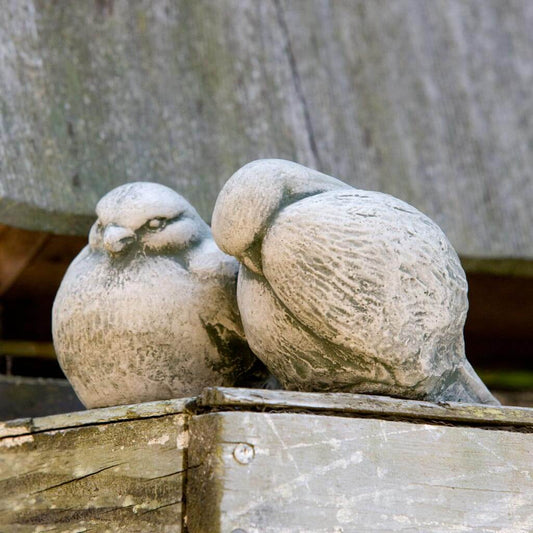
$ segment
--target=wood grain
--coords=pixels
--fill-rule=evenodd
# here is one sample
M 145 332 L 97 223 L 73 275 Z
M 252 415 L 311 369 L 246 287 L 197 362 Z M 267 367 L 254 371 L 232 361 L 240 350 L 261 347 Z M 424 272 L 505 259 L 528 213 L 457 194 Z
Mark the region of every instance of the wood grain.
M 53 430 L 0 439 L 0 530 L 17 532 L 50 530 L 59 531 L 75 531 L 104 530 L 133 532 L 150 531 L 182 532 L 183 481 L 185 468 L 184 451 L 187 442 L 186 415 L 169 415 L 156 419 L 143 419 Z
M 439 223 L 461 255 L 471 257 L 532 259 L 533 187 L 529 172 L 533 165 L 531 114 L 533 104 L 531 63 L 533 10 L 530 2 L 438 0 L 365 1 L 341 0 L 222 0 L 215 2 L 182 0 L 82 2 L 11 1 L 0 13 L 0 54 L 2 58 L 0 152 L 0 222 L 36 229 L 84 235 L 89 227 L 97 199 L 114 186 L 127 181 L 153 180 L 175 187 L 208 219 L 221 184 L 242 164 L 261 157 L 279 157 L 294 160 L 343 179 L 360 188 L 383 190 L 411 203 Z
M 441 405 L 362 395 L 302 393 L 243 389 L 208 388 L 199 399 L 179 399 L 5 422 L 0 425 L 0 531 L 180 531 L 186 522 L 189 533 L 243 530 L 249 533 L 290 532 L 421 531 L 503 531 L 525 533 L 533 529 L 533 509 L 531 409 L 452 404 Z
M 355 419 L 305 414 L 225 412 L 195 417 L 191 423 L 190 464 L 200 465 L 188 485 L 189 533 L 242 531 L 257 533 L 304 531 L 310 533 L 376 531 L 473 531 L 526 533 L 533 529 L 532 436 L 521 433 L 462 427 L 449 427 L 370 419 Z M 245 445 L 249 451 L 244 461 L 236 448 Z
M 398 399 L 382 396 L 339 393 L 314 393 L 232 388 L 206 388 L 197 401 L 197 405 L 205 409 L 223 409 L 290 410 L 302 412 L 329 413 L 345 416 L 370 416 L 378 418 L 394 417 L 409 420 L 437 421 L 475 425 L 484 425 L 497 427 L 522 428 L 527 431 L 533 426 L 533 410 L 528 408 L 483 405 L 447 402 L 438 404 L 429 402 Z
M 137 420 L 147 418 L 158 418 L 166 415 L 182 413 L 187 410 L 187 405 L 191 402 L 191 398 L 182 398 L 178 399 L 159 401 L 82 411 L 61 414 L 42 417 L 17 419 L 4 422 L 0 422 L 0 438 L 24 435 L 51 430 L 74 428 L 81 426 L 110 423 L 128 420 Z

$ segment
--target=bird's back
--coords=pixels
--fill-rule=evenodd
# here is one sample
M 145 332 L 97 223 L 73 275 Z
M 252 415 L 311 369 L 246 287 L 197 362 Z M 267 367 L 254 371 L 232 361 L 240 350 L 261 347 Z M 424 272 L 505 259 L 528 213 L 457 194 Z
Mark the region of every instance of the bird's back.
M 421 356 L 420 347 L 434 354 L 440 350 L 461 350 L 462 330 L 467 310 L 466 281 L 457 256 L 441 230 L 427 217 L 409 205 L 388 195 L 380 193 L 353 190 L 327 192 L 298 201 L 282 210 L 267 231 L 263 241 L 262 258 L 264 275 L 273 292 L 302 326 L 331 345 L 385 366 L 395 379 L 405 379 L 406 385 L 413 386 L 425 375 L 433 375 L 444 370 L 434 366 L 453 364 L 457 359 L 454 353 L 441 354 L 446 357 Z M 420 373 L 412 372 L 418 366 Z

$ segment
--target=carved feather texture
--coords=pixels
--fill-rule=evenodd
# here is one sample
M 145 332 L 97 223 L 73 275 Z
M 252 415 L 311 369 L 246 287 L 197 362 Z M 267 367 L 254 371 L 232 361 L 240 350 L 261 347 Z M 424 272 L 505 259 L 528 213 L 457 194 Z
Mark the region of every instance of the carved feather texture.
M 99 218 L 91 231 L 90 243 L 71 264 L 58 291 L 53 307 L 53 336 L 59 362 L 82 402 L 89 408 L 196 395 L 205 387 L 211 385 L 232 386 L 257 364 L 246 343 L 236 301 L 236 283 L 238 262 L 218 249 L 211 237 L 209 229 L 186 200 L 168 188 L 153 183 L 132 183 L 109 192 L 98 205 Z
M 425 357 L 420 351 L 420 346 L 429 354 L 438 351 L 440 345 L 451 346 L 463 326 L 467 311 L 466 280 L 458 259 L 442 231 L 430 220 L 412 207 L 390 196 L 375 192 L 335 191 L 310 197 L 290 205 L 279 213 L 263 240 L 262 257 L 264 275 L 276 296 L 300 322 L 317 336 L 348 353 L 358 353 L 358 366 L 370 369 L 367 379 L 376 380 L 376 360 L 383 366 L 381 376 L 387 376 L 395 386 L 413 387 L 426 376 L 444 371 L 458 361 L 458 354 L 450 353 L 447 358 Z M 306 231 L 294 231 L 298 226 Z
M 361 392 L 430 400 L 449 400 L 497 403 L 470 366 L 464 354 L 463 328 L 468 307 L 466 278 L 455 251 L 439 227 L 415 208 L 391 196 L 377 192 L 361 191 L 294 163 L 280 160 L 264 160 L 248 164 L 235 173 L 220 193 L 213 217 L 213 233 L 218 246 L 241 260 L 237 296 L 246 336 L 250 346 L 286 388 L 300 390 Z

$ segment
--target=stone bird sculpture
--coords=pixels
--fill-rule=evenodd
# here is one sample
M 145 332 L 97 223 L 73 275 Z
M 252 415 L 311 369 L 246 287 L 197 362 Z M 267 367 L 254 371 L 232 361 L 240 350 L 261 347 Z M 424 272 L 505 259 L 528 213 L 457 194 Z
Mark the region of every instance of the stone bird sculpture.
M 252 349 L 287 389 L 307 391 L 335 391 L 381 394 L 410 399 L 497 403 L 465 358 L 463 328 L 468 307 L 466 278 L 456 253 L 440 228 L 415 208 L 387 194 L 358 190 L 336 179 L 291 162 L 280 160 L 259 160 L 243 167 L 232 176 L 220 193 L 213 214 L 212 229 L 215 240 L 222 250 L 234 256 L 242 263 L 239 274 L 237 298 L 247 339 Z
M 256 357 L 251 353 L 245 341 L 235 296 L 238 264 L 234 258 L 222 253 L 213 240 L 208 226 L 186 200 L 171 189 L 159 184 L 139 182 L 120 186 L 103 197 L 96 207 L 98 219 L 90 231 L 88 244 L 70 266 L 57 293 L 53 308 L 53 336 L 59 362 L 82 402 L 89 408 L 172 398 L 198 394 L 204 386 L 233 385 L 255 368 Z

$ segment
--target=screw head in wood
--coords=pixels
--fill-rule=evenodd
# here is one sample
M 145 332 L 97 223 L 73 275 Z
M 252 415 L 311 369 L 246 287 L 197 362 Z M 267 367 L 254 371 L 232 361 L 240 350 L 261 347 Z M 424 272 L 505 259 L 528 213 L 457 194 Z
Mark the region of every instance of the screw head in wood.
M 255 455 L 255 451 L 253 446 L 249 444 L 245 443 L 240 443 L 236 445 L 233 451 L 233 455 L 235 460 L 239 463 L 245 465 L 250 463 L 253 459 Z

